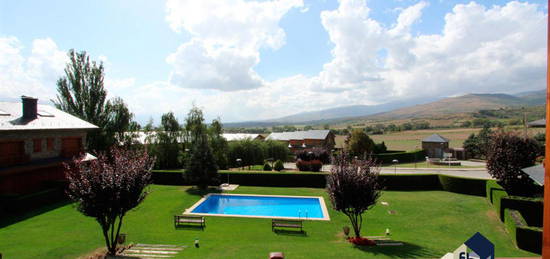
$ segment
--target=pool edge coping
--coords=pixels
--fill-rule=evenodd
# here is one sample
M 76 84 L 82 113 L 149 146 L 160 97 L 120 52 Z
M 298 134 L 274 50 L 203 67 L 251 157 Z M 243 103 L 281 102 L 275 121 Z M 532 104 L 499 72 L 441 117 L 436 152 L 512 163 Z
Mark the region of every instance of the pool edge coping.
M 330 216 L 323 197 L 321 196 L 304 196 L 282 195 L 272 195 L 250 194 L 239 194 L 217 193 L 209 193 L 200 199 L 194 204 L 183 212 L 184 215 L 212 216 L 229 217 L 257 218 L 279 219 L 300 220 L 330 221 Z M 212 195 L 242 196 L 270 197 L 296 198 L 317 198 L 319 201 L 321 206 L 321 210 L 323 214 L 323 218 L 313 218 L 291 217 L 269 216 L 255 216 L 249 215 L 227 214 L 198 213 L 193 213 L 192 211 L 201 204 Z

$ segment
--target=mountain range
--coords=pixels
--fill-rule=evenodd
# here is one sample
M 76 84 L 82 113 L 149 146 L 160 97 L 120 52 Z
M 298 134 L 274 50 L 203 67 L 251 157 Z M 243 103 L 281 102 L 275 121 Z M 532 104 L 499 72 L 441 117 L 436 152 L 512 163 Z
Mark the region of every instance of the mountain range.
M 515 107 L 545 105 L 546 99 L 546 90 L 539 90 L 512 94 L 468 94 L 456 97 L 449 97 L 437 99 L 433 98 L 415 99 L 411 99 L 406 101 L 394 102 L 377 105 L 356 105 L 339 107 L 315 111 L 304 112 L 279 118 L 267 120 L 229 123 L 225 123 L 225 127 L 266 127 L 284 125 L 311 125 L 328 124 L 362 119 L 373 120 L 407 119 L 414 118 L 428 118 L 439 115 L 472 112 L 483 110 L 497 109 L 507 107 Z

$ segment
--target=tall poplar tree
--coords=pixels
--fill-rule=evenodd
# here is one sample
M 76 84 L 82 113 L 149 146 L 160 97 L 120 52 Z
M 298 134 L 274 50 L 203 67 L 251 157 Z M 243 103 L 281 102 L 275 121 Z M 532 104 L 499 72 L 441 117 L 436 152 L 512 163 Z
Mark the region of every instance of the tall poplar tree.
M 84 50 L 78 53 L 71 49 L 68 53 L 69 61 L 64 70 L 66 74 L 57 80 L 57 94 L 56 99 L 52 101 L 57 108 L 91 123 L 99 127 L 101 129 L 88 133 L 87 147 L 90 151 L 94 152 L 106 150 L 111 146 L 123 141 L 125 132 L 129 130 L 133 116 L 122 99 L 118 98 L 107 100 L 107 91 L 104 86 L 104 68 L 102 62 L 97 63 L 91 59 Z

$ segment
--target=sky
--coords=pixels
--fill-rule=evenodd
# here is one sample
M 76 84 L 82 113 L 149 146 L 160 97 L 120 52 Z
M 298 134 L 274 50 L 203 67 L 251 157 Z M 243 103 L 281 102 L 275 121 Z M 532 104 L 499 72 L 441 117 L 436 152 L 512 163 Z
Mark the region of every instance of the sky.
M 469 93 L 510 93 L 544 89 L 546 77 L 547 2 L 538 0 L 522 1 L 479 0 L 475 1 L 347 0 L 273 0 L 269 1 L 217 0 L 166 0 L 108 0 L 86 1 L 62 0 L 40 1 L 21 0 L 17 1 L 0 0 L 0 100 L 16 100 L 22 95 L 37 96 L 43 104 L 56 97 L 56 80 L 63 76 L 69 50 L 86 51 L 92 59 L 105 65 L 105 84 L 109 97 L 122 97 L 141 124 L 152 118 L 158 124 L 161 114 L 171 111 L 182 121 L 193 104 L 203 109 L 207 120 L 219 117 L 224 122 L 259 120 L 281 117 L 301 112 L 351 105 L 370 105 L 416 98 L 456 96 Z

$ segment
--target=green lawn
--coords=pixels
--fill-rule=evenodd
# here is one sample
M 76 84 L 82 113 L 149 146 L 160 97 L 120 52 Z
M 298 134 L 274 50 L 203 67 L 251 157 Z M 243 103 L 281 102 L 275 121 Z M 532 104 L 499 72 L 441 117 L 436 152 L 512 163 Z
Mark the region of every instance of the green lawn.
M 123 232 L 127 233 L 129 242 L 188 245 L 190 247 L 179 253 L 179 258 L 266 258 L 269 251 L 283 251 L 288 258 L 352 258 L 439 257 L 455 249 L 478 230 L 495 244 L 497 256 L 509 256 L 522 257 L 535 255 L 517 249 L 491 206 L 484 197 L 471 196 L 440 191 L 428 191 L 408 192 L 386 191 L 379 201 L 389 202 L 389 206 L 378 205 L 366 213 L 363 234 L 380 236 L 387 227 L 391 229 L 393 239 L 402 241 L 407 245 L 400 247 L 377 247 L 357 248 L 345 241 L 341 230 L 343 226 L 349 225 L 347 218 L 342 214 L 329 209 L 331 221 L 308 221 L 304 223 L 306 234 L 276 234 L 271 231 L 270 219 L 207 217 L 207 226 L 204 231 L 193 229 L 173 229 L 173 214 L 178 214 L 196 202 L 201 197 L 189 187 L 175 186 L 152 186 L 150 196 L 136 210 L 129 213 L 123 227 Z M 0 222 L 0 250 L 6 258 L 74 258 L 104 246 L 97 222 L 82 215 L 70 204 L 54 208 L 15 223 Z M 296 188 L 240 187 L 235 192 L 240 193 L 324 196 L 328 206 L 329 201 L 323 189 Z M 200 238 L 201 247 L 195 249 L 192 245 L 195 238 Z M 389 215 L 388 210 L 395 210 L 396 214 Z

